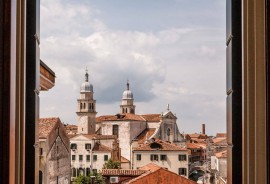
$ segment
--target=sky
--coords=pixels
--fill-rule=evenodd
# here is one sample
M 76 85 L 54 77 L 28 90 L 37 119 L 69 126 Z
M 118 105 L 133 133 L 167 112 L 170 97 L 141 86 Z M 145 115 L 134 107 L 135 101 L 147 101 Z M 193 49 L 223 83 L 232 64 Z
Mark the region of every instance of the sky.
M 165 112 L 168 103 L 172 112 L 176 114 L 180 132 L 189 133 L 201 132 L 201 124 L 206 123 L 206 133 L 210 135 L 226 131 L 226 95 L 225 84 L 226 80 L 225 9 L 225 0 L 101 0 L 41 0 L 41 20 L 40 24 L 41 34 L 40 57 L 56 74 L 55 86 L 48 91 L 40 93 L 40 117 L 60 117 L 62 122 L 70 124 L 77 124 L 77 100 L 79 96 L 80 86 L 84 81 L 85 69 L 88 69 L 90 83 L 94 85 L 94 96 L 96 103 L 97 116 L 119 113 L 122 94 L 126 87 L 127 78 L 134 96 L 134 102 L 136 106 L 136 114 L 148 114 Z

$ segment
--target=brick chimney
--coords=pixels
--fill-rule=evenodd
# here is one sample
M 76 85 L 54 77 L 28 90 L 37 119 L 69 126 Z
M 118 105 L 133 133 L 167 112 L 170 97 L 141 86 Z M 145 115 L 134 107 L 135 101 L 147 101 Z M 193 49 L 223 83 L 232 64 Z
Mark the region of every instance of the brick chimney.
M 202 134 L 205 134 L 205 124 L 202 124 Z

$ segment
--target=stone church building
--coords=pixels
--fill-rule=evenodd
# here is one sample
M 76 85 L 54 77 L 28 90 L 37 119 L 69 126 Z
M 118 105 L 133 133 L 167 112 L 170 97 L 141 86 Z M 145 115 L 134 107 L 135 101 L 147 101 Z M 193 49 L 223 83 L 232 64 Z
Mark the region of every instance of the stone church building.
M 148 141 L 153 138 L 159 139 L 180 145 L 183 141 L 183 137 L 180 133 L 176 122 L 177 118 L 174 113 L 170 110 L 168 105 L 166 111 L 160 114 L 144 114 L 140 115 L 135 113 L 135 109 L 133 93 L 130 89 L 130 85 L 128 81 L 127 84 L 126 89 L 123 93 L 120 108 L 120 112 L 114 115 L 105 115 L 96 117 L 96 101 L 94 97 L 93 85 L 89 82 L 88 78 L 88 74 L 86 71 L 85 78 L 85 82 L 82 83 L 80 91 L 80 97 L 77 101 L 78 130 L 78 134 L 90 134 L 113 135 L 117 136 L 121 150 L 121 156 L 131 161 L 131 145 L 132 141 L 140 139 L 141 143 L 144 143 Z

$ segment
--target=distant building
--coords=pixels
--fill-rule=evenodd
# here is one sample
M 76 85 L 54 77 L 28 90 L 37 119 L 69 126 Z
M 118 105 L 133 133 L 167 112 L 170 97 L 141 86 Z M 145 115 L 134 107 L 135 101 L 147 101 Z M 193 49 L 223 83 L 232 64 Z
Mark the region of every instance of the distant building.
M 89 175 L 91 171 L 97 172 L 103 168 L 103 164 L 111 158 L 115 161 L 120 161 L 120 155 L 121 151 L 119 148 L 119 144 L 117 143 L 116 136 L 110 135 L 87 134 L 80 134 L 71 136 L 70 140 L 71 158 L 72 181 L 79 175 Z
M 211 169 L 214 174 L 215 174 L 215 178 L 218 184 L 219 183 L 226 183 L 227 177 L 227 151 L 224 151 L 216 153 L 215 154 L 214 156 L 211 156 Z
M 152 142 L 141 145 L 139 147 L 135 146 L 132 150 L 132 169 L 138 169 L 141 167 L 150 163 L 153 163 L 159 166 L 167 169 L 170 171 L 183 176 L 188 177 L 188 150 L 182 147 L 176 146 L 175 144 L 169 143 L 165 141 L 159 140 L 154 140 L 154 138 Z
M 59 118 L 40 118 L 39 123 L 39 184 L 57 183 L 61 183 L 66 184 L 70 183 L 70 158 L 69 139 L 67 135 L 64 127 Z
M 192 163 L 200 161 L 202 161 L 206 160 L 206 144 L 192 143 L 186 143 L 186 147 L 189 151 L 190 150 L 189 162 Z
M 180 176 L 168 170 L 153 163 L 150 163 L 136 170 L 126 169 L 103 169 L 101 173 L 102 173 L 102 176 L 106 178 L 106 183 L 125 184 L 141 184 L 143 183 L 148 184 L 146 183 L 153 184 L 157 183 L 164 184 L 195 184 L 195 182 L 186 178 L 187 177 Z

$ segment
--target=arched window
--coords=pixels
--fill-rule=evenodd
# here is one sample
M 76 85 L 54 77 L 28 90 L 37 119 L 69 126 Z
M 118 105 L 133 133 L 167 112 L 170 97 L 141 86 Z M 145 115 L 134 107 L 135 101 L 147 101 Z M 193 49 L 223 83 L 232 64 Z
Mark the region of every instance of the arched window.
M 84 103 L 84 110 L 86 107 L 86 103 Z
M 122 112 L 123 113 L 125 113 L 125 109 L 123 107 Z
M 82 103 L 80 103 L 80 109 L 82 109 Z
M 118 138 L 118 129 L 119 129 L 118 125 L 113 125 L 113 135 L 117 135 Z
M 86 176 L 89 176 L 90 174 L 90 168 L 86 168 Z
M 39 184 L 40 184 L 44 183 L 42 182 L 43 178 L 43 174 L 42 171 L 39 170 Z
M 170 128 L 168 128 L 167 131 L 168 141 L 170 141 Z
M 127 107 L 126 109 L 126 114 L 127 112 Z
M 72 177 L 77 177 L 76 172 L 76 168 L 72 168 Z

